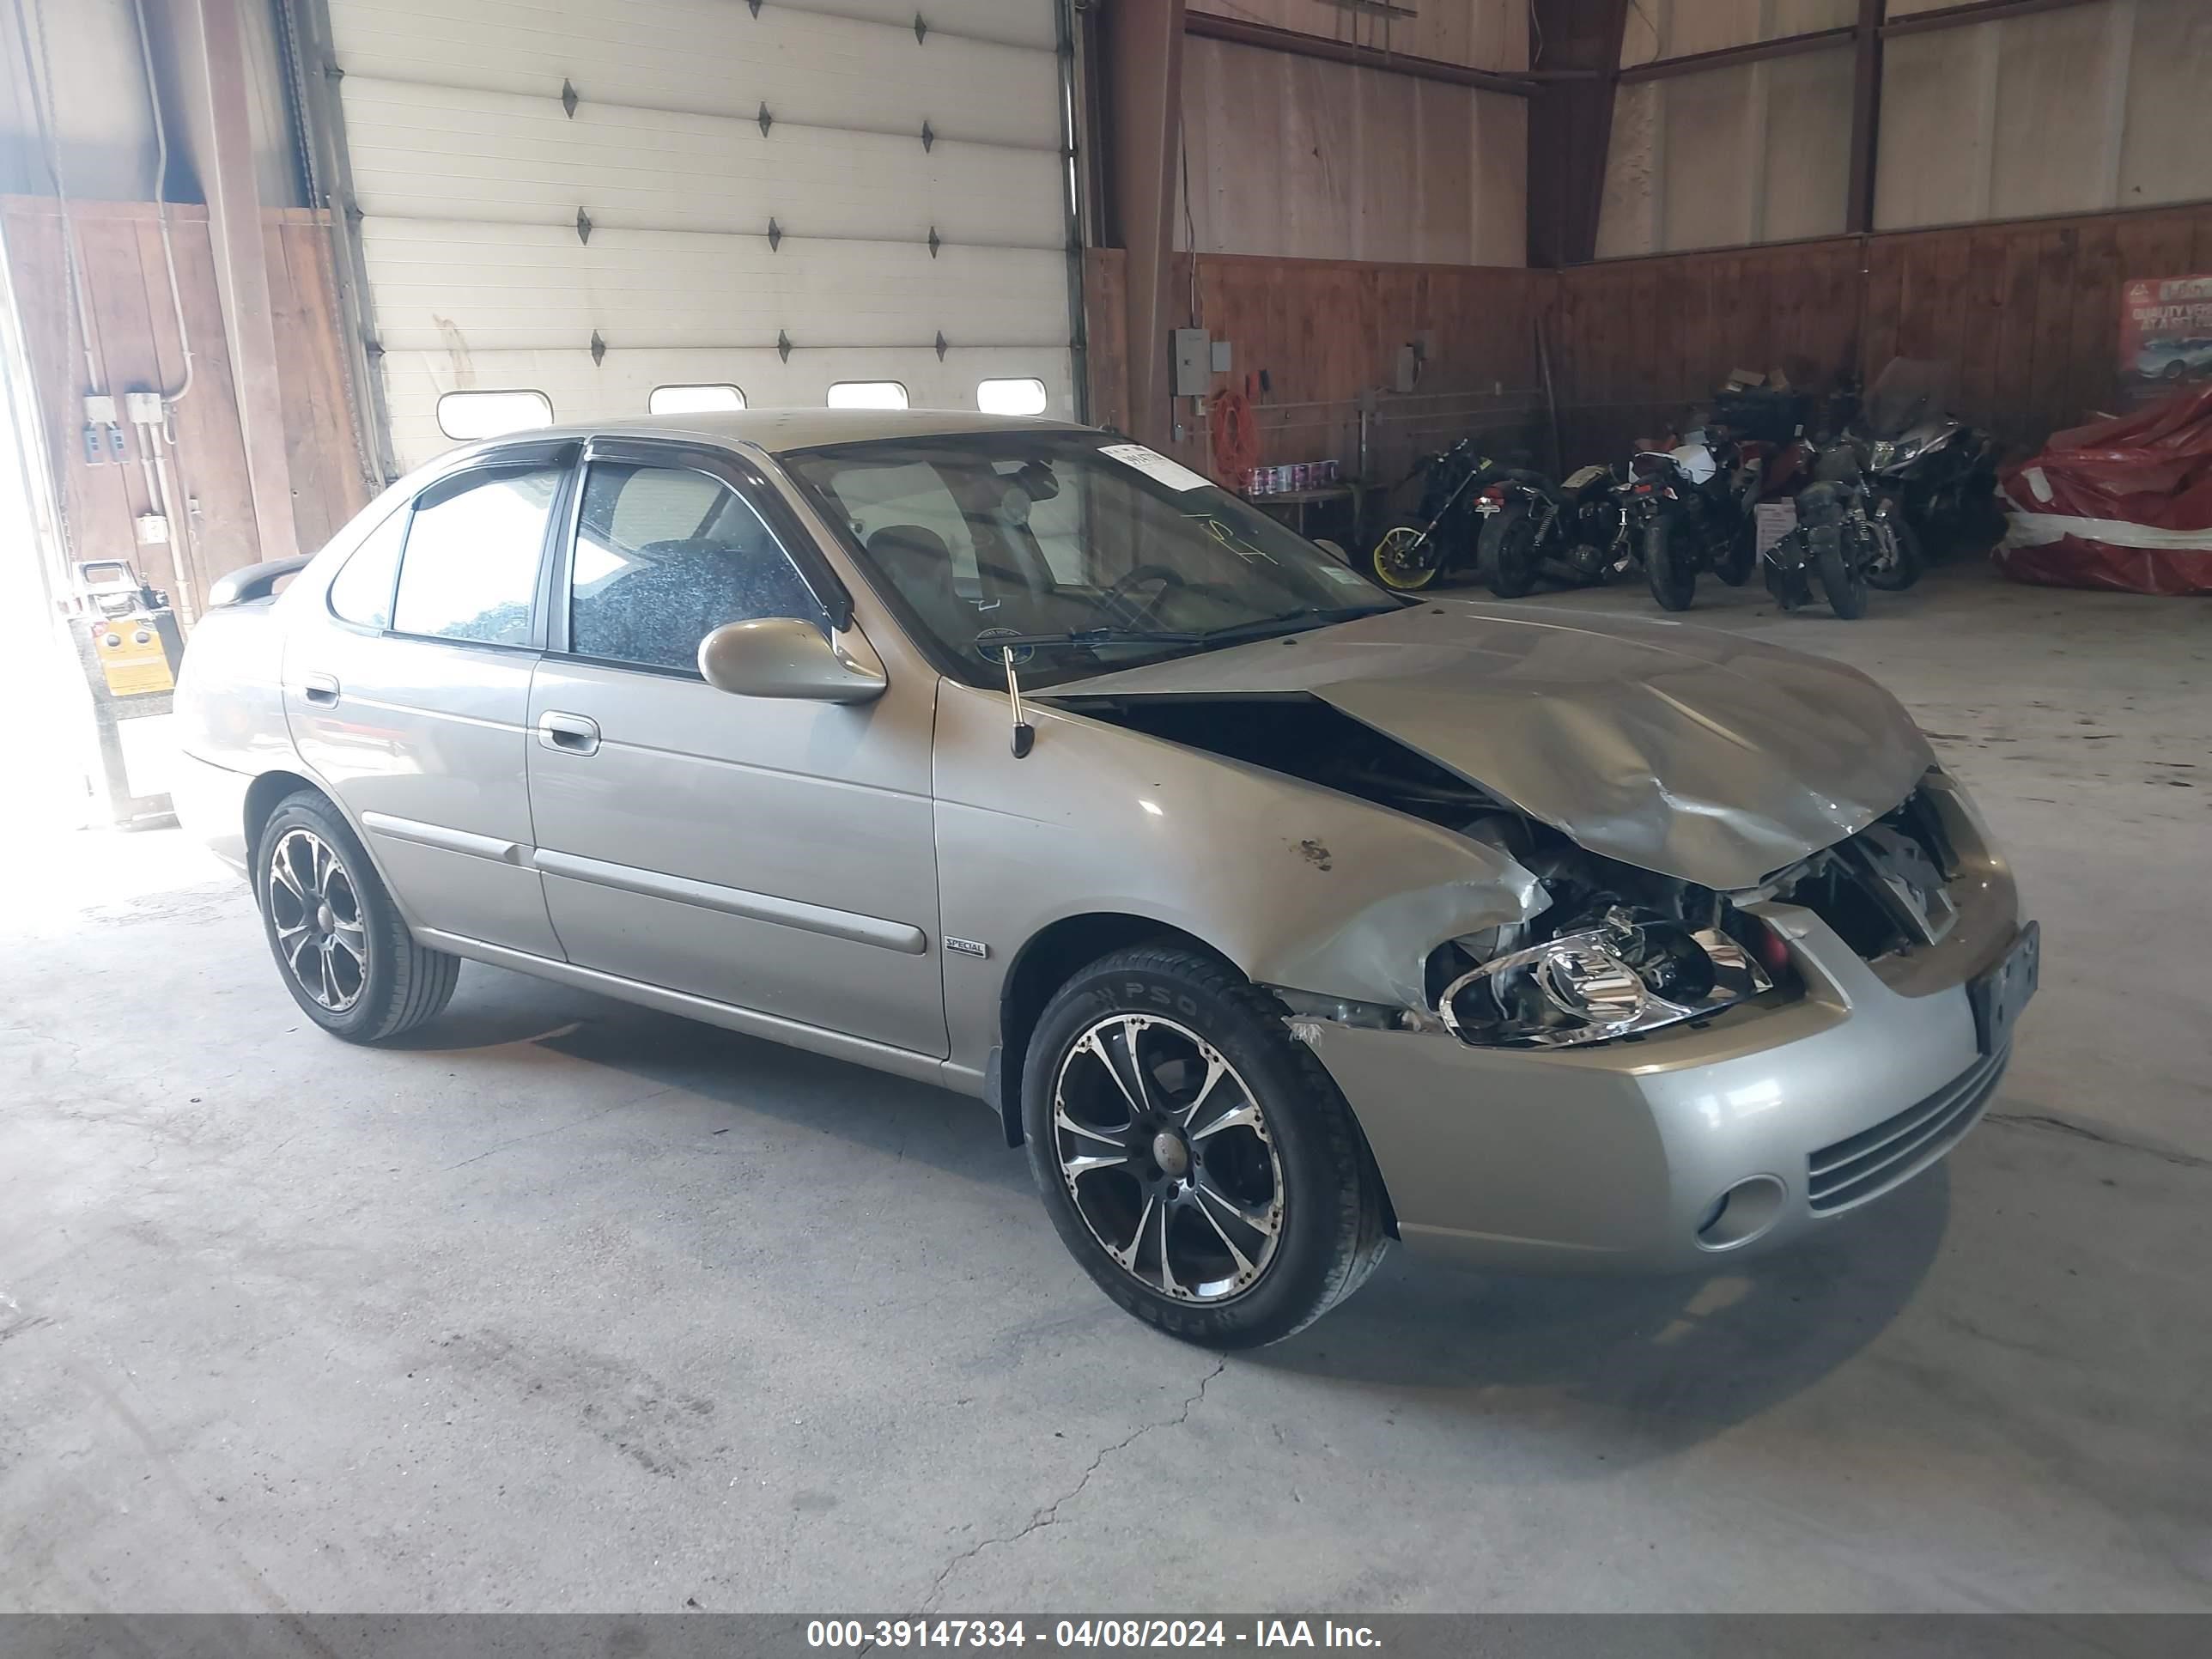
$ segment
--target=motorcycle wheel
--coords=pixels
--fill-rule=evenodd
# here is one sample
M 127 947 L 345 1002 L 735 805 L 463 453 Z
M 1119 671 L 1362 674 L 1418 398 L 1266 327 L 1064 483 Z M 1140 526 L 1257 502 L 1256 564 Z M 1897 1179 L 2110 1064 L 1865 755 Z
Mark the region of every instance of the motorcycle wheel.
M 1840 619 L 1851 620 L 1863 617 L 1868 605 L 1869 590 L 1865 569 L 1850 562 L 1845 552 L 1841 532 L 1832 530 L 1815 532 L 1814 560 L 1823 592 L 1833 613 Z
M 1509 507 L 1492 516 L 1484 526 L 1481 536 L 1481 557 L 1488 570 L 1488 585 L 1494 596 L 1505 599 L 1517 599 L 1528 594 L 1535 582 L 1538 562 L 1534 548 L 1536 526 L 1525 503 Z
M 1863 575 L 1869 586 L 1888 592 L 1902 592 L 1914 586 L 1923 571 L 1924 562 L 1917 534 L 1901 515 L 1892 518 L 1888 525 L 1894 540 L 1894 558 L 1885 565 L 1879 562 L 1869 567 Z
M 1712 561 L 1712 570 L 1724 583 L 1731 586 L 1741 586 L 1751 574 L 1756 562 L 1756 541 L 1753 525 L 1748 520 L 1738 526 L 1726 546 Z
M 1694 567 L 1680 558 L 1674 545 L 1670 520 L 1661 516 L 1646 527 L 1644 533 L 1644 560 L 1650 592 L 1662 608 L 1674 612 L 1687 610 L 1693 601 L 1697 574 Z
M 1441 538 L 1418 520 L 1401 520 L 1388 527 L 1370 554 L 1370 565 L 1378 581 L 1393 591 L 1416 591 L 1430 586 L 1442 571 L 1445 554 Z

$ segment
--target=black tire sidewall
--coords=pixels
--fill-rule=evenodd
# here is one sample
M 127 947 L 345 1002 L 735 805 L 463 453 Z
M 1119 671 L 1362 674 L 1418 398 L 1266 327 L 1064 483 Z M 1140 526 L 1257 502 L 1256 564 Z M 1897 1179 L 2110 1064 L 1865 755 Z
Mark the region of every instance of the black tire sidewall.
M 1870 570 L 1865 574 L 1868 586 L 1882 591 L 1902 592 L 1914 586 L 1923 572 L 1924 559 L 1917 532 L 1898 509 L 1889 520 L 1889 527 L 1897 543 L 1897 557 L 1892 571 L 1883 574 Z
M 1863 571 L 1853 572 L 1844 556 L 1840 534 L 1835 534 L 1816 544 L 1815 562 L 1823 594 L 1834 614 L 1841 619 L 1856 619 L 1864 615 L 1868 604 L 1868 585 Z
M 1510 599 L 1523 597 L 1533 589 L 1536 575 L 1534 520 L 1525 502 L 1504 507 L 1484 526 L 1482 536 L 1482 561 L 1487 566 L 1489 587 L 1496 597 Z
M 1757 562 L 1755 531 L 1753 525 L 1748 520 L 1737 526 L 1731 535 L 1726 548 L 1713 564 L 1714 573 L 1725 585 L 1740 587 L 1748 578 Z
M 1675 611 L 1687 610 L 1693 602 L 1696 578 L 1694 570 L 1679 568 L 1674 549 L 1673 526 L 1668 518 L 1661 515 L 1646 526 L 1643 535 L 1647 579 L 1653 596 L 1662 609 Z
M 1024 1129 L 1033 1175 L 1056 1232 L 1094 1281 L 1123 1310 L 1182 1339 L 1219 1349 L 1261 1346 L 1294 1333 L 1333 1304 L 1345 1255 L 1358 1246 L 1358 1207 L 1365 1194 L 1361 1149 L 1346 1104 L 1310 1052 L 1298 1049 L 1279 1018 L 1264 1020 L 1249 1004 L 1254 990 L 1239 979 L 1228 995 L 1188 953 L 1139 949 L 1104 959 L 1071 979 L 1048 1006 L 1029 1043 L 1022 1082 Z M 1143 1285 L 1109 1258 L 1074 1205 L 1059 1164 L 1053 1118 L 1054 1086 L 1068 1048 L 1094 1021 L 1115 1013 L 1152 1014 L 1185 1025 L 1218 1049 L 1256 1095 L 1284 1174 L 1284 1221 L 1277 1253 L 1255 1285 L 1224 1304 L 1179 1302 Z M 1177 956 L 1200 972 L 1179 968 Z
M 401 951 L 412 945 L 412 939 L 360 841 L 341 814 L 319 797 L 297 793 L 281 803 L 264 824 L 255 848 L 253 892 L 271 954 L 283 984 L 302 1012 L 323 1029 L 349 1041 L 370 1042 L 383 1035 L 396 994 Z M 309 997 L 283 959 L 267 890 L 271 852 L 281 836 L 293 829 L 306 829 L 319 836 L 337 855 L 356 896 L 368 941 L 369 959 L 361 996 L 343 1013 L 332 1013 Z

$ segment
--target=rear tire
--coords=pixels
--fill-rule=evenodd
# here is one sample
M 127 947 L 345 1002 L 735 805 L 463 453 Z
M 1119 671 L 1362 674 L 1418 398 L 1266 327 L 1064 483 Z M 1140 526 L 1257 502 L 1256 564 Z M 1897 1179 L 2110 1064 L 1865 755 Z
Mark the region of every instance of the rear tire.
M 1841 532 L 1832 530 L 1815 533 L 1814 556 L 1822 591 L 1833 613 L 1840 619 L 1853 620 L 1863 617 L 1868 605 L 1869 590 L 1864 568 L 1852 566 L 1845 557 Z
M 302 790 L 282 800 L 262 829 L 254 854 L 254 888 L 268 940 L 286 988 L 302 1011 L 322 1029 L 348 1042 L 378 1043 L 420 1025 L 444 1010 L 456 987 L 459 958 L 416 944 L 350 826 L 325 796 Z
M 1662 609 L 1671 611 L 1686 611 L 1693 602 L 1696 583 L 1696 570 L 1680 562 L 1672 532 L 1672 522 L 1664 516 L 1655 520 L 1644 531 L 1644 554 L 1647 577 L 1652 595 Z
M 1526 504 L 1517 504 L 1504 508 L 1484 526 L 1481 538 L 1481 556 L 1488 569 L 1488 584 L 1494 596 L 1505 599 L 1526 597 L 1536 582 L 1537 563 L 1534 544 L 1536 526 L 1532 513 Z
M 1289 1338 L 1359 1287 L 1388 1247 L 1382 1183 L 1346 1101 L 1312 1051 L 1290 1036 L 1282 1006 L 1217 958 L 1164 943 L 1118 951 L 1084 969 L 1054 996 L 1027 1048 L 1022 1085 L 1025 1144 L 1044 1206 L 1064 1243 L 1104 1292 L 1127 1312 L 1173 1336 L 1217 1350 L 1257 1346 Z

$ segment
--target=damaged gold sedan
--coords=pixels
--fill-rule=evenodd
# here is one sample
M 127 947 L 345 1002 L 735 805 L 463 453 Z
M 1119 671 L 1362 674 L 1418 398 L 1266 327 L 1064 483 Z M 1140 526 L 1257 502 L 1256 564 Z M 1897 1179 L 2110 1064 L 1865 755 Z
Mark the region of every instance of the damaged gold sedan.
M 375 1042 L 435 1014 L 463 957 L 506 965 L 964 1091 L 993 1103 L 1066 1246 L 1116 1303 L 1166 1331 L 1218 1347 L 1279 1340 L 1356 1288 L 1389 1243 L 1495 1269 L 1670 1271 L 1799 1238 L 1928 1168 L 1969 1129 L 1995 1088 L 2037 972 L 2037 934 L 1974 808 L 1893 698 L 1844 666 L 1688 628 L 1395 597 L 1168 458 L 1083 428 L 952 413 L 750 414 L 545 433 L 466 449 L 396 486 L 272 599 L 276 571 L 245 574 L 198 630 L 181 684 L 187 820 L 253 879 L 280 971 L 301 1008 L 338 1036 Z

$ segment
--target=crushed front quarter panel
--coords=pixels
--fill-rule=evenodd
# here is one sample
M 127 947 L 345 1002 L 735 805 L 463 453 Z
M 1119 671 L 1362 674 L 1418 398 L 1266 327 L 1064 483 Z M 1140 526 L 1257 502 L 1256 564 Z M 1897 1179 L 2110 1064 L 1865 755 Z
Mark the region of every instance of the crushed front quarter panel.
M 1020 759 L 1010 752 L 1011 708 L 1005 696 L 945 681 L 938 703 L 934 788 L 943 929 L 990 951 L 944 959 L 953 1062 L 978 1066 L 997 1037 L 999 988 L 1013 951 L 1055 921 L 1092 913 L 1134 915 L 1205 940 L 1257 982 L 1394 1007 L 1422 1006 L 1424 961 L 1436 945 L 1455 935 L 1527 920 L 1550 902 L 1538 880 L 1503 850 L 1321 787 L 1036 703 L 1034 747 Z
M 1266 641 L 1055 686 L 1053 697 L 1311 694 L 1558 829 L 1589 851 L 1723 891 L 1751 887 L 1774 871 L 1856 833 L 1902 800 L 1935 759 L 1925 739 L 1894 698 L 1859 672 L 1832 660 L 1668 622 L 1589 617 L 1448 601 L 1428 603 L 1284 641 Z

